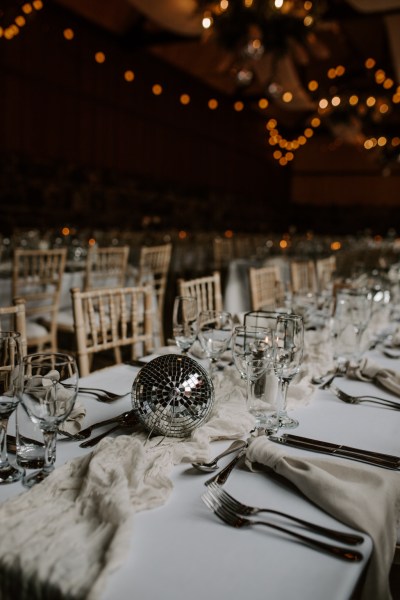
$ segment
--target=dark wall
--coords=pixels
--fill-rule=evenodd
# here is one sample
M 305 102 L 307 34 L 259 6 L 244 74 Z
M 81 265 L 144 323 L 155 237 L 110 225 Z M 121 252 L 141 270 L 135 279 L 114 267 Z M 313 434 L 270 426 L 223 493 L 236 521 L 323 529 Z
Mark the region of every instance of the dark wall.
M 18 37 L 10 41 L 0 40 L 1 93 L 0 98 L 0 206 L 2 227 L 38 225 L 58 226 L 66 222 L 78 225 L 137 227 L 145 214 L 160 214 L 164 225 L 199 228 L 235 228 L 241 230 L 268 230 L 279 225 L 288 198 L 290 171 L 277 168 L 271 161 L 265 139 L 264 120 L 249 110 L 238 113 L 233 110 L 232 101 L 220 96 L 140 49 L 129 48 L 124 40 L 115 38 L 62 10 L 49 4 L 27 24 Z M 221 106 L 215 111 L 208 110 L 207 103 L 210 97 L 217 97 Z M 93 54 L 101 49 L 106 55 L 105 64 L 96 64 Z M 76 35 L 71 42 L 63 38 L 64 27 L 72 27 Z M 135 72 L 135 79 L 131 84 L 124 81 L 123 72 L 129 68 Z M 160 83 L 165 91 L 160 97 L 150 93 L 153 83 Z M 179 104 L 180 93 L 188 93 L 192 99 L 188 107 Z

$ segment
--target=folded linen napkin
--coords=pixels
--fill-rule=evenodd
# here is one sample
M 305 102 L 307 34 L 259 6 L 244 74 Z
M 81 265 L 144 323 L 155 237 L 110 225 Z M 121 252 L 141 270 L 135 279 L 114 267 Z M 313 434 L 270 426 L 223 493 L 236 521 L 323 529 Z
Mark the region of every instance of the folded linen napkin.
M 254 463 L 266 465 L 290 481 L 307 497 L 325 511 L 344 523 L 366 533 L 372 538 L 374 546 L 362 590 L 362 600 L 387 600 L 391 598 L 388 577 L 394 553 L 397 535 L 397 526 L 400 519 L 400 480 L 397 474 L 377 468 L 359 464 L 355 466 L 347 461 L 336 458 L 330 461 L 317 458 L 300 458 L 296 456 L 285 455 L 285 449 L 270 440 L 265 436 L 260 436 L 251 441 L 246 456 L 246 460 L 251 469 Z
M 400 373 L 390 369 L 385 368 L 368 358 L 364 358 L 354 365 L 349 365 L 347 372 L 347 376 L 350 378 L 368 382 L 377 382 L 390 391 L 400 397 Z

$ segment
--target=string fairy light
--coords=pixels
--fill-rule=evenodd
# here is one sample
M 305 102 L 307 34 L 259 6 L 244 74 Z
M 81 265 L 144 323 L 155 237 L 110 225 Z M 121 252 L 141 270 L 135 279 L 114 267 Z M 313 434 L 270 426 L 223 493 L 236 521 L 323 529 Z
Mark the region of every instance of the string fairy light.
M 4 26 L 0 24 L 0 38 L 1 38 L 7 41 L 10 41 L 20 34 L 21 30 L 27 23 L 31 15 L 33 15 L 36 11 L 40 11 L 44 7 L 43 0 L 34 0 L 31 2 L 25 2 L 21 7 L 21 13 L 19 13 L 14 17 L 8 20 L 8 24 Z

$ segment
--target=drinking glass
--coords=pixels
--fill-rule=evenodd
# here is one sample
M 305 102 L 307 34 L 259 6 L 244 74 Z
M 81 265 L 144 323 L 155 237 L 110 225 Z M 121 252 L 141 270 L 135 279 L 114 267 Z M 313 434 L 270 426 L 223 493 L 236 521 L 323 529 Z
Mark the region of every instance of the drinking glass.
M 302 316 L 293 314 L 278 315 L 276 320 L 275 339 L 275 348 L 274 367 L 275 373 L 278 378 L 279 408 L 279 427 L 294 428 L 298 426 L 298 421 L 287 414 L 287 395 L 288 387 L 295 375 L 299 372 L 303 356 L 304 346 L 304 326 Z
M 271 382 L 271 368 L 273 364 L 274 349 L 273 344 L 273 330 L 269 328 L 246 326 L 237 326 L 234 330 L 232 341 L 232 354 L 235 365 L 241 376 L 247 383 L 247 396 L 246 401 L 248 410 L 256 419 L 256 426 L 271 429 L 277 429 L 277 419 L 275 403 L 276 399 L 276 388 L 273 376 Z
M 56 457 L 56 437 L 58 428 L 68 417 L 74 406 L 78 390 L 78 371 L 75 359 L 68 354 L 58 353 L 36 353 L 24 357 L 22 364 L 22 381 L 19 389 L 21 402 L 31 420 L 41 428 L 45 444 L 44 464 L 43 468 L 28 475 L 23 478 L 23 484 L 28 487 L 42 481 L 53 471 Z
M 207 310 L 200 312 L 198 317 L 197 336 L 203 350 L 209 360 L 209 374 L 213 377 L 216 362 L 227 349 L 231 340 L 233 329 L 233 320 L 231 314 L 225 311 Z
M 335 312 L 333 320 L 333 332 L 335 343 L 335 347 L 337 355 L 344 355 L 338 360 L 359 360 L 361 353 L 361 340 L 372 314 L 372 295 L 369 290 L 361 289 L 343 289 L 338 292 L 336 302 Z
M 9 418 L 16 408 L 19 401 L 18 387 L 20 382 L 20 373 L 22 357 L 22 348 L 19 333 L 12 331 L 0 332 L 0 446 L 1 450 L 0 463 L 0 483 L 10 483 L 21 479 L 25 471 L 17 465 L 14 465 L 9 462 L 7 450 L 7 430 Z
M 197 302 L 196 298 L 188 296 L 177 296 L 174 301 L 173 310 L 173 334 L 177 345 L 183 354 L 187 354 L 190 348 L 196 339 L 197 333 L 197 314 L 198 316 Z

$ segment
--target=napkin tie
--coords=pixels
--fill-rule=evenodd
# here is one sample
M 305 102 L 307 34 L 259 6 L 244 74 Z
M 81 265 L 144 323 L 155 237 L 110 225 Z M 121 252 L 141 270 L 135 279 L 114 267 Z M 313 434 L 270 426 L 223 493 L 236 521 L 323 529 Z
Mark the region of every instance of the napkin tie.
M 347 373 L 348 377 L 367 382 L 377 382 L 399 397 L 400 395 L 400 374 L 394 370 L 383 368 L 372 360 L 364 357 L 358 364 L 348 366 Z
M 362 590 L 362 600 L 387 600 L 391 598 L 389 587 L 389 572 L 394 554 L 397 535 L 397 523 L 400 513 L 400 482 L 398 474 L 358 464 L 355 466 L 341 459 L 327 460 L 315 458 L 302 458 L 285 454 L 286 450 L 270 440 L 264 435 L 251 441 L 245 457 L 250 469 L 254 463 L 268 466 L 291 482 L 309 499 L 332 516 L 352 527 L 366 533 L 372 538 L 374 546 Z

